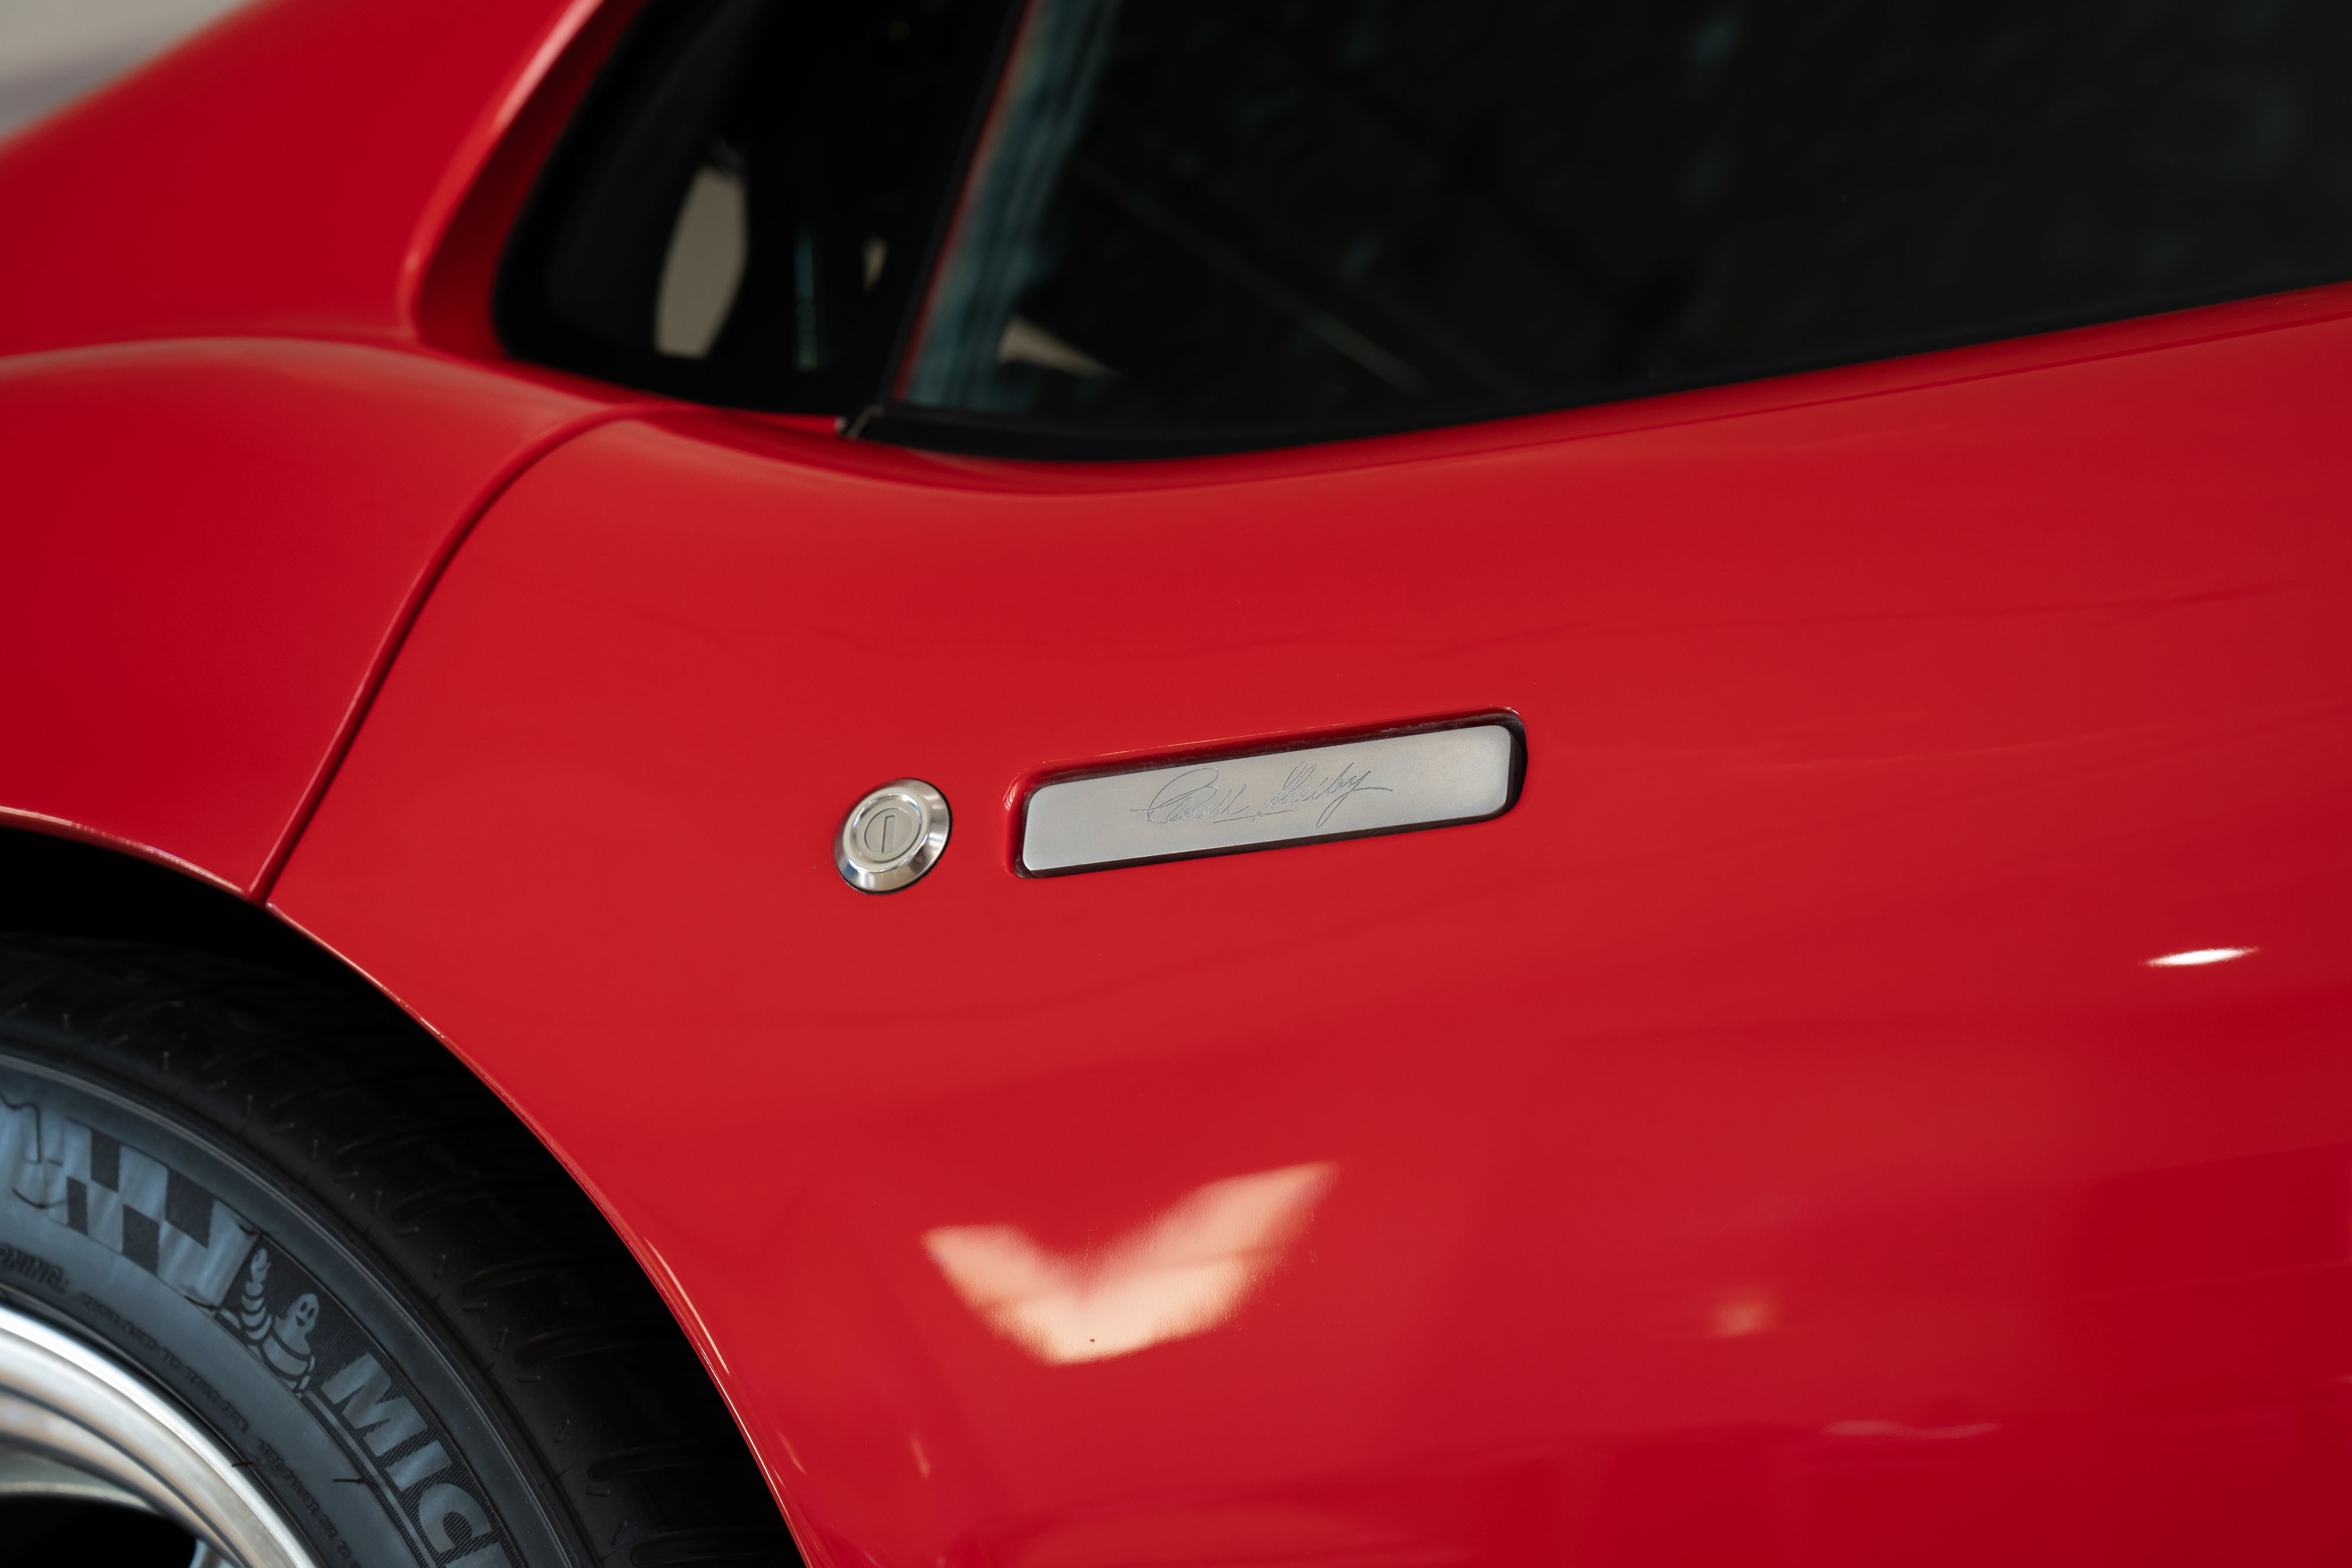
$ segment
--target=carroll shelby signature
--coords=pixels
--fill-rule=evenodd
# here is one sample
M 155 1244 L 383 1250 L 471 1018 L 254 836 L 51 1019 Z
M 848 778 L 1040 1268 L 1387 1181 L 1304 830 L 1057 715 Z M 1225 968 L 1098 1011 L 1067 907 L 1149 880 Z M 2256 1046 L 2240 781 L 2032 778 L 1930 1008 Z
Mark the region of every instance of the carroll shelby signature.
M 1158 826 L 1192 821 L 1223 827 L 1320 807 L 1313 825 L 1318 831 L 1328 825 L 1340 807 L 1356 793 L 1391 792 L 1388 787 L 1369 785 L 1370 765 L 1352 768 L 1344 762 L 1326 776 L 1316 762 L 1303 761 L 1294 767 L 1279 789 L 1257 801 L 1249 800 L 1249 784 L 1223 785 L 1218 767 L 1205 765 L 1183 771 L 1163 784 L 1147 805 L 1130 809 Z

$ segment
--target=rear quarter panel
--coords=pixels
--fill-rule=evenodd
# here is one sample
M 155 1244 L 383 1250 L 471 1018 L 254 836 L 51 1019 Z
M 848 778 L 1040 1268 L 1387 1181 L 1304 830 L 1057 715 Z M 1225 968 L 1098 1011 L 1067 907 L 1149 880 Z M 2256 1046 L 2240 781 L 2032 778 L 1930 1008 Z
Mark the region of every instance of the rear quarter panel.
M 0 199 L 13 242 L 0 246 L 0 356 L 113 342 L 254 334 L 399 341 L 411 338 L 423 267 L 489 151 L 600 0 L 258 0 L 159 60 L 0 146 Z
M 462 530 L 519 467 L 613 403 L 604 390 L 439 358 L 415 340 L 425 262 L 454 221 L 484 162 L 538 83 L 554 113 L 576 85 L 557 68 L 593 0 L 261 0 L 126 78 L 0 145 L 0 685 L 9 711 L 0 739 L 0 819 L 117 843 L 250 894 L 267 887 L 416 604 Z M 452 266 L 478 252 L 452 242 Z
M 0 360 L 0 472 L 5 472 L 5 570 L 0 570 L 0 655 L 8 708 L 0 750 L 0 818 L 128 845 L 244 892 L 258 893 L 281 859 L 413 609 L 461 531 L 519 466 L 607 405 L 422 356 L 349 344 L 221 340 L 99 348 Z

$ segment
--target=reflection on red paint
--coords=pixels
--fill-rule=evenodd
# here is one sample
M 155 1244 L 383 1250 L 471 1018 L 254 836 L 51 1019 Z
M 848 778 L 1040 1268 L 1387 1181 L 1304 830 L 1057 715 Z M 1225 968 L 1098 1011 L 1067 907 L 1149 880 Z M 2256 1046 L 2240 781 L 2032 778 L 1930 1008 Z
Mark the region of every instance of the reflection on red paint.
M 1072 1257 L 1056 1254 L 1010 1225 L 944 1227 L 925 1233 L 924 1248 L 960 1296 L 997 1331 L 1049 1364 L 1100 1361 L 1208 1331 L 1230 1317 L 1301 1231 L 1336 1168 L 1318 1162 L 1208 1183 L 1098 1255 Z
M 2252 947 L 2225 947 L 2190 949 L 2166 954 L 2147 960 L 2147 967 L 2158 968 L 2200 967 L 2231 961 L 2250 956 L 2257 950 Z

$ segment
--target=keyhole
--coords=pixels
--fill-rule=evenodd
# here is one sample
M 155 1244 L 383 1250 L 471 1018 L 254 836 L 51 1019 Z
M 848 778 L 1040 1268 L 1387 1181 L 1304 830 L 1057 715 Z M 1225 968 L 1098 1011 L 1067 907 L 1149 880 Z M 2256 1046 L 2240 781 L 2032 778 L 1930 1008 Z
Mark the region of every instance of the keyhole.
M 906 812 L 898 808 L 891 808 L 876 813 L 868 819 L 862 835 L 868 852 L 878 859 L 887 860 L 895 855 L 902 836 L 899 831 L 905 821 Z

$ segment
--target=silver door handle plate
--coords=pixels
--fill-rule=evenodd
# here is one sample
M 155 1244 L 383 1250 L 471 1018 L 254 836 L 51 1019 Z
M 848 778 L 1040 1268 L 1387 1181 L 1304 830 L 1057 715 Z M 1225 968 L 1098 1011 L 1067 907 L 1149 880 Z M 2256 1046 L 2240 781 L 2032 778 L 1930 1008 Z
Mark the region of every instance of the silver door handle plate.
M 1498 815 L 1511 805 L 1519 767 L 1519 736 L 1512 726 L 1488 721 L 1311 747 L 1274 750 L 1057 780 L 1037 788 L 1028 799 L 1021 842 L 1021 870 L 1042 875 L 1467 822 Z

